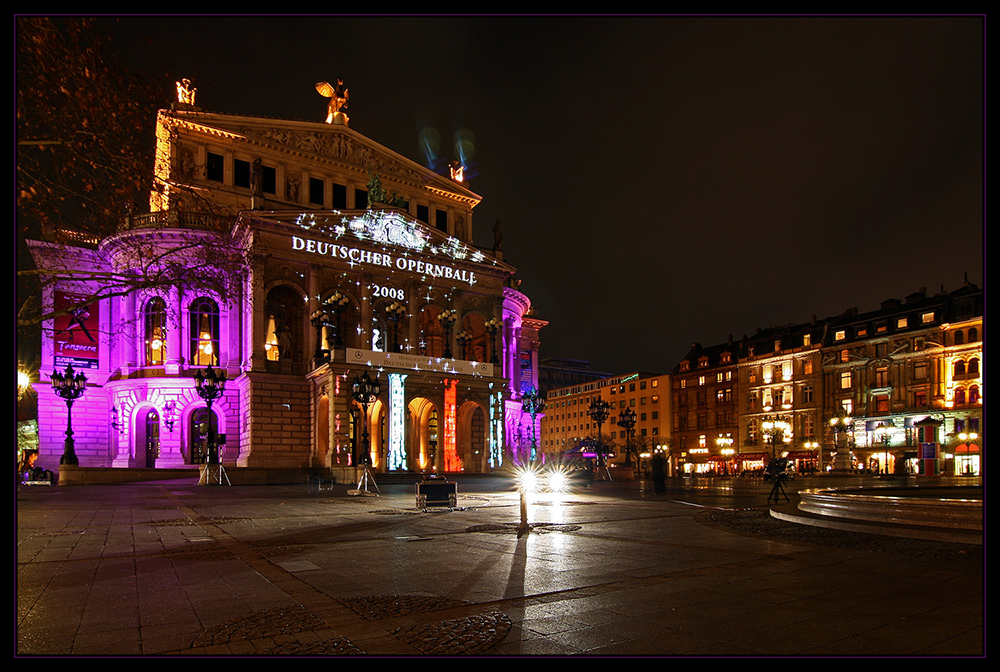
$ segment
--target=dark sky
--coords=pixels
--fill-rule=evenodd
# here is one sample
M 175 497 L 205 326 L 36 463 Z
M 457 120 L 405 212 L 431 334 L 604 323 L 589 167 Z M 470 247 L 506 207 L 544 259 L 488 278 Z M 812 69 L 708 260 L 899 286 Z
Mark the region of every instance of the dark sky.
M 198 89 L 198 105 L 210 111 L 323 121 L 327 102 L 314 89 L 316 81 L 342 79 L 349 88 L 351 128 L 426 165 L 423 138 L 436 138 L 440 166 L 457 157 L 455 139 L 463 139 L 473 188 L 484 200 L 474 213 L 476 243 L 491 247 L 493 223 L 502 221 L 506 259 L 515 266 L 539 318 L 551 321 L 542 332 L 541 356 L 589 360 L 599 372 L 670 371 L 694 341 L 710 345 L 766 327 L 839 314 L 852 305 L 865 312 L 924 287 L 931 293 L 956 288 L 966 279 L 983 286 L 983 101 L 984 19 L 980 17 L 788 17 L 524 18 L 199 17 L 122 19 L 118 37 L 123 50 L 139 59 L 145 37 L 153 41 L 172 78 L 189 77 Z

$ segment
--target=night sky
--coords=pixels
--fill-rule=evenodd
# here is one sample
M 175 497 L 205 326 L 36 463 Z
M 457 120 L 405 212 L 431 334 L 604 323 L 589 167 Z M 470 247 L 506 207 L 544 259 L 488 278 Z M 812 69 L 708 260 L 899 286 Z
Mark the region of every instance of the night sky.
M 327 101 L 314 90 L 317 81 L 343 79 L 350 92 L 351 128 L 403 155 L 441 170 L 463 150 L 472 189 L 484 199 L 474 213 L 475 243 L 492 248 L 494 221 L 501 220 L 506 260 L 514 265 L 539 318 L 551 322 L 542 332 L 541 356 L 588 360 L 598 372 L 670 371 L 694 341 L 708 346 L 771 326 L 839 314 L 851 306 L 866 311 L 925 287 L 930 294 L 970 281 L 982 286 L 984 227 L 983 159 L 984 17 L 882 18 L 722 18 L 713 17 L 487 18 L 122 18 L 117 41 L 129 58 L 144 62 L 150 38 L 173 79 L 188 77 L 198 89 L 197 104 L 208 111 L 324 121 Z

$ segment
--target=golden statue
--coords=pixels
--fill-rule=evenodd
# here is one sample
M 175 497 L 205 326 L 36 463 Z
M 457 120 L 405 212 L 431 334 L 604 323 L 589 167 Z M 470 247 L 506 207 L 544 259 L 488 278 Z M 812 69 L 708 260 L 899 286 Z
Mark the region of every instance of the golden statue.
M 179 103 L 193 105 L 195 104 L 195 97 L 197 89 L 191 87 L 191 81 L 185 78 L 176 83 L 177 96 Z
M 316 88 L 319 93 L 325 97 L 330 98 L 328 106 L 328 115 L 326 119 L 326 123 L 331 124 L 336 122 L 346 124 L 348 120 L 347 115 L 340 110 L 346 108 L 349 95 L 348 89 L 343 86 L 342 80 L 338 79 L 335 87 L 327 82 L 320 82 L 316 84 Z

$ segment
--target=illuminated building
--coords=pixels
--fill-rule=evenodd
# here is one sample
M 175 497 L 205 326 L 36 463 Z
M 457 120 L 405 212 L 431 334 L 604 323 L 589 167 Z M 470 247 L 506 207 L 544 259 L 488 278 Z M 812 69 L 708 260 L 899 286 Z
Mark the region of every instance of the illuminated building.
M 350 396 L 354 377 L 365 371 L 381 381 L 381 395 L 368 408 L 372 463 L 377 471 L 489 471 L 511 458 L 510 438 L 523 423 L 519 400 L 523 390 L 537 387 L 538 332 L 546 322 L 530 317 L 531 301 L 519 291 L 500 249 L 481 249 L 472 244 L 473 210 L 481 199 L 462 179 L 461 169 L 442 177 L 350 129 L 342 109 L 347 93 L 338 86 L 316 86 L 330 101 L 328 123 L 278 120 L 202 112 L 189 99 L 158 115 L 155 178 L 148 214 L 132 215 L 106 240 L 30 243 L 38 267 L 56 272 L 68 267 L 93 271 L 87 280 L 56 282 L 43 297 L 48 307 L 77 306 L 99 291 L 105 273 L 155 274 L 167 266 L 220 277 L 218 288 L 149 282 L 93 301 L 80 319 L 59 318 L 43 340 L 43 376 L 70 364 L 87 375 L 89 387 L 72 411 L 80 466 L 166 468 L 200 464 L 210 427 L 225 437 L 221 461 L 228 466 L 277 470 L 326 469 L 350 478 L 359 462 L 360 407 Z M 59 459 L 66 409 L 51 391 L 39 386 L 41 458 L 48 466 Z M 209 366 L 226 371 L 229 381 L 209 416 L 195 390 L 194 375 Z
M 983 440 L 983 291 L 967 282 L 959 289 L 929 297 L 924 289 L 907 296 L 904 301 L 889 299 L 876 311 L 860 314 L 854 309 L 829 320 L 823 344 L 824 407 L 827 418 L 839 415 L 852 418 L 850 437 L 853 466 L 883 473 L 952 474 L 980 474 Z M 829 429 L 827 441 L 833 444 Z
M 748 455 L 741 454 L 737 424 L 738 379 L 736 366 L 738 346 L 730 342 L 721 345 L 706 347 L 696 343 L 675 368 L 670 378 L 673 401 L 673 438 L 671 454 L 671 467 L 678 473 L 697 474 L 701 473 L 730 474 L 753 468 L 758 457 L 755 451 Z
M 797 470 L 905 472 L 917 474 L 981 474 L 983 443 L 983 291 L 968 283 L 956 290 L 929 297 L 923 289 L 900 300 L 886 300 L 877 311 L 861 314 L 853 308 L 841 315 L 801 324 L 759 330 L 755 335 L 712 347 L 694 346 L 671 374 L 673 394 L 673 456 L 679 469 L 689 473 L 741 473 L 763 469 L 772 456 L 788 458 Z M 776 423 L 783 427 L 779 436 L 772 430 Z M 833 418 L 846 422 L 834 428 Z
M 765 430 L 765 423 L 776 421 L 788 423 L 788 429 L 782 432 L 782 444 L 774 456 L 790 459 L 798 471 L 819 470 L 831 459 L 821 451 L 818 444 L 824 432 L 821 400 L 822 376 L 820 353 L 824 323 L 813 319 L 810 323 L 761 330 L 751 337 L 744 337 L 740 344 L 739 365 L 740 400 L 743 405 L 739 421 L 741 453 L 745 469 L 761 469 L 771 456 L 771 446 Z
M 589 456 L 588 442 L 597 440 L 598 428 L 588 413 L 591 402 L 598 398 L 609 404 L 610 408 L 608 419 L 601 430 L 601 438 L 606 447 L 611 447 L 610 466 L 619 467 L 625 463 L 626 432 L 617 425 L 620 412 L 629 409 L 637 415 L 631 445 L 646 452 L 670 444 L 670 411 L 669 376 L 636 372 L 550 390 L 546 393 L 546 415 L 541 424 L 541 448 L 549 460 L 567 456 Z

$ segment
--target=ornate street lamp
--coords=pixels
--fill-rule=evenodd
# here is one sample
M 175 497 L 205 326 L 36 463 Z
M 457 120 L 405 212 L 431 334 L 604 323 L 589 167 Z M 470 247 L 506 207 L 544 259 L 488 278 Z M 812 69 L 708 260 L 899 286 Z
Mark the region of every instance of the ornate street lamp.
M 634 434 L 634 428 L 636 421 L 636 414 L 631 408 L 627 408 L 620 412 L 618 420 L 618 425 L 624 428 L 626 432 L 626 460 L 625 467 L 632 467 L 631 456 L 631 438 Z
M 439 313 L 437 317 L 445 332 L 445 343 L 443 357 L 451 360 L 453 357 L 450 345 L 451 337 L 451 330 L 457 320 L 457 313 L 453 308 Z
M 399 343 L 398 328 L 398 324 L 407 314 L 407 307 L 399 301 L 395 301 L 385 308 L 386 316 L 392 326 L 393 341 L 391 348 L 391 352 L 401 352 L 402 349 Z
M 729 459 L 733 452 L 732 446 L 735 440 L 730 436 L 726 435 L 726 436 L 721 435 L 717 437 L 715 441 L 721 455 L 725 456 L 725 460 L 724 464 L 727 466 L 727 470 L 731 465 Z
M 490 362 L 493 364 L 498 364 L 499 360 L 496 343 L 496 338 L 498 331 L 502 328 L 503 324 L 502 321 L 494 317 L 487 321 L 485 325 L 487 331 L 491 337 L 491 357 Z
M 228 485 L 228 479 L 220 462 L 218 453 L 217 436 L 212 408 L 213 402 L 222 396 L 227 378 L 227 373 L 225 369 L 221 369 L 217 372 L 209 365 L 205 370 L 199 369 L 195 375 L 196 389 L 197 394 L 206 402 L 208 427 L 207 446 L 208 452 L 207 465 L 199 480 L 199 484 L 206 483 L 213 481 L 220 484 L 225 476 Z
M 314 359 L 318 361 L 322 361 L 326 359 L 328 351 L 323 348 L 323 328 L 332 326 L 330 315 L 326 305 L 322 305 L 310 314 L 310 321 L 313 327 L 317 329 L 316 348 L 314 355 Z
M 791 441 L 791 426 L 785 416 L 778 415 L 774 416 L 765 416 L 762 423 L 762 431 L 770 439 L 772 455 L 768 465 L 773 483 L 771 492 L 768 498 L 768 503 L 773 498 L 776 504 L 780 495 L 789 500 L 783 489 L 783 483 L 785 476 L 783 468 L 779 470 L 776 458 L 776 445 L 779 440 L 786 442 Z
M 61 374 L 57 371 L 53 372 L 51 383 L 55 393 L 66 401 L 67 407 L 67 425 L 65 435 L 64 452 L 60 460 L 61 465 L 78 466 L 79 462 L 75 452 L 71 419 L 71 409 L 73 402 L 85 393 L 87 380 L 83 373 L 74 373 L 71 365 L 65 369 L 65 374 Z
M 522 409 L 531 415 L 531 452 L 528 460 L 533 463 L 537 457 L 537 448 L 535 428 L 536 415 L 545 410 L 545 401 L 534 387 L 522 396 Z
M 610 412 L 610 404 L 599 398 L 595 398 L 588 409 L 588 413 L 592 419 L 598 426 L 597 456 L 598 460 L 598 470 L 603 469 L 605 477 L 610 481 L 611 479 L 610 472 L 605 463 L 604 450 L 601 435 L 601 429 L 604 422 L 608 419 Z
M 853 419 L 849 416 L 845 414 L 832 417 L 828 419 L 834 435 L 834 471 L 851 471 L 850 449 L 849 442 L 845 442 L 843 451 L 840 447 L 840 435 L 845 432 L 848 436 L 853 424 Z
M 355 402 L 361 407 L 363 419 L 362 448 L 361 463 L 362 473 L 356 490 L 349 493 L 371 495 L 368 489 L 369 480 L 377 491 L 377 485 L 370 473 L 371 457 L 371 448 L 368 409 L 378 398 L 381 388 L 379 378 L 371 379 L 366 370 L 360 375 L 356 375 L 352 388 L 352 396 Z
M 456 340 L 460 349 L 461 358 L 467 360 L 469 359 L 467 347 L 469 342 L 472 340 L 471 334 L 467 330 L 463 330 L 456 335 Z

